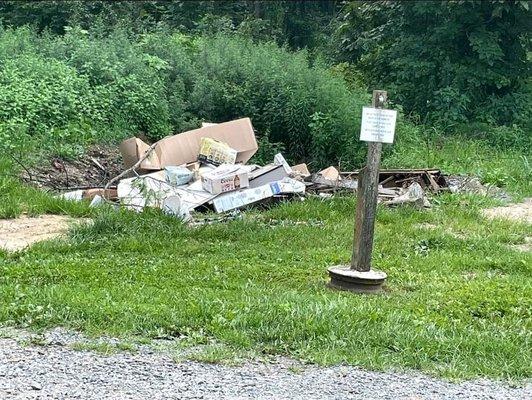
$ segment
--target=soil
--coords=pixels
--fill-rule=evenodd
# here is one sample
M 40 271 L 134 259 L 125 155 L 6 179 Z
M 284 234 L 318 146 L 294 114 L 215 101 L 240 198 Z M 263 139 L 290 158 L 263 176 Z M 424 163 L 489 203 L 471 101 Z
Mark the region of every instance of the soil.
M 507 219 L 519 222 L 524 222 L 532 225 L 532 198 L 526 198 L 523 202 L 501 207 L 496 207 L 488 209 L 483 210 L 483 214 L 487 217 L 493 219 L 500 218 Z
M 55 191 L 63 191 L 72 190 L 80 188 L 104 187 L 108 180 L 122 172 L 124 168 L 118 146 L 93 145 L 89 147 L 83 156 L 78 159 L 70 160 L 58 158 L 54 158 L 33 167 L 27 168 L 27 171 L 23 171 L 21 177 L 24 181 L 42 189 L 49 189 Z
M 522 244 L 511 246 L 515 249 L 522 252 L 532 252 L 532 237 L 525 237 L 525 240 L 523 244 Z
M 37 242 L 52 239 L 60 236 L 66 233 L 70 225 L 76 221 L 84 221 L 81 219 L 74 219 L 68 216 L 56 215 L 44 215 L 37 217 L 31 217 L 23 216 L 19 218 L 0 220 L 0 249 L 11 251 L 16 251 L 21 250 Z

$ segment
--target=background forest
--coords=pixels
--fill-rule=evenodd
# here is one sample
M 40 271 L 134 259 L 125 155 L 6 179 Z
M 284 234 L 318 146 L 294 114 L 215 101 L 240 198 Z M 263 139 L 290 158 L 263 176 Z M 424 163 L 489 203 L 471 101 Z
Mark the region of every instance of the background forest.
M 371 89 L 388 89 L 391 105 L 402 113 L 397 135 L 399 151 L 403 142 L 414 148 L 419 144 L 468 139 L 485 147 L 530 152 L 532 111 L 530 67 L 530 10 L 528 1 L 464 1 L 385 1 L 169 1 L 108 2 L 54 1 L 32 2 L 4 1 L 0 3 L 0 138 L 2 149 L 27 155 L 37 148 L 64 157 L 77 157 L 87 143 L 105 140 L 118 141 L 125 137 L 142 134 L 152 140 L 198 126 L 201 121 L 220 122 L 243 116 L 251 116 L 261 144 L 258 159 L 269 160 L 274 151 L 283 150 L 292 162 L 304 160 L 320 167 L 332 163 L 355 167 L 362 163 L 364 152 L 358 138 L 361 106 L 369 104 Z M 392 156 L 391 147 L 384 156 Z

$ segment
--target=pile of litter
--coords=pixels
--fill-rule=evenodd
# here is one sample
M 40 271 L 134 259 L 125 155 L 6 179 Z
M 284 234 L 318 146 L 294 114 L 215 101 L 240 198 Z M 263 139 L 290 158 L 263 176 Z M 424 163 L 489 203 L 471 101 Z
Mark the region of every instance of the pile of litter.
M 249 117 L 218 124 L 205 124 L 200 128 L 164 138 L 150 146 L 139 138 L 129 138 L 119 145 L 125 169 L 112 179 L 108 179 L 104 186 L 76 190 L 61 194 L 64 198 L 80 201 L 86 199 L 94 206 L 106 202 L 113 202 L 131 210 L 140 211 L 146 207 L 155 207 L 185 220 L 191 220 L 194 212 L 209 210 L 219 213 L 233 212 L 248 206 L 267 203 L 275 200 L 308 195 L 327 198 L 340 191 L 357 191 L 358 177 L 364 171 L 342 172 L 332 166 L 316 173 L 311 173 L 306 164 L 289 165 L 282 154 L 277 154 L 269 165 L 247 164 L 258 148 L 253 127 Z M 379 201 L 389 205 L 412 203 L 421 206 L 430 206 L 425 194 L 427 190 L 436 193 L 447 188 L 447 181 L 439 170 L 382 170 L 379 179 Z

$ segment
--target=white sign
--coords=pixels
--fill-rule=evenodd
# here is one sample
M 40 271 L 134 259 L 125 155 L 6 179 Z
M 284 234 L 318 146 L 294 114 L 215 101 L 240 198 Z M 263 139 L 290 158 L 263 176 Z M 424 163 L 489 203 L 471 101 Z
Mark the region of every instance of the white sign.
M 393 143 L 397 115 L 397 111 L 394 110 L 380 109 L 368 107 L 363 107 L 360 140 L 365 141 L 374 142 Z

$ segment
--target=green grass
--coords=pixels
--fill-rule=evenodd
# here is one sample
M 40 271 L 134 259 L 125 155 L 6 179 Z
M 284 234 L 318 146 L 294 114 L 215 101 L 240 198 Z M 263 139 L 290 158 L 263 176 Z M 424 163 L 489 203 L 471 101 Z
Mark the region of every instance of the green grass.
M 450 378 L 486 377 L 520 380 L 531 377 L 532 355 L 530 351 L 532 298 L 531 255 L 512 248 L 532 235 L 532 226 L 503 220 L 486 220 L 479 210 L 499 203 L 487 198 L 446 194 L 433 199 L 434 208 L 422 211 L 408 207 L 378 210 L 374 258 L 374 265 L 388 273 L 386 291 L 383 295 L 363 296 L 327 289 L 327 267 L 349 262 L 353 232 L 354 199 L 350 197 L 285 203 L 263 212 L 248 211 L 242 220 L 191 228 L 153 210 L 138 214 L 106 208 L 95 210 L 85 204 L 65 202 L 20 185 L 10 178 L 0 178 L 0 217 L 49 212 L 94 217 L 94 224 L 74 227 L 68 240 L 42 242 L 21 253 L 0 253 L 0 322 L 4 325 L 41 329 L 60 326 L 81 330 L 91 336 L 109 335 L 138 343 L 152 338 L 177 337 L 179 346 L 190 349 L 188 357 L 205 361 L 239 360 L 248 356 L 281 354 L 324 365 L 346 363 L 374 369 L 415 369 Z M 389 167 L 444 163 L 446 172 L 487 172 L 492 165 L 504 172 L 506 189 L 517 198 L 530 195 L 530 169 L 524 156 L 511 153 L 495 153 L 475 143 L 451 141 L 432 153 L 435 161 L 426 160 L 416 146 L 411 152 L 401 142 L 385 162 Z
M 25 213 L 31 216 L 48 213 L 57 214 L 68 214 L 77 217 L 81 217 L 90 216 L 94 211 L 84 202 L 72 202 L 57 198 L 50 193 L 31 187 L 20 184 L 17 175 L 18 170 L 15 167 L 12 162 L 2 159 L 0 155 L 0 219 L 13 218 Z
M 125 352 L 137 353 L 137 348 L 134 343 L 124 342 L 120 342 L 115 344 L 106 342 L 90 342 L 76 342 L 68 346 L 71 348 L 78 351 L 90 351 L 98 353 L 105 355 L 109 355 L 114 354 L 120 351 Z
M 435 208 L 421 211 L 409 208 L 379 210 L 374 264 L 389 274 L 385 295 L 361 296 L 327 289 L 326 267 L 348 262 L 352 239 L 354 199 L 350 198 L 286 203 L 265 212 L 248 212 L 243 220 L 190 229 L 171 218 L 152 211 L 139 214 L 101 210 L 92 226 L 75 227 L 69 240 L 40 243 L 25 252 L 0 255 L 0 319 L 4 324 L 37 328 L 65 326 L 96 335 L 127 337 L 191 336 L 191 346 L 203 342 L 221 344 L 198 356 L 207 360 L 224 358 L 229 349 L 267 354 L 284 354 L 320 364 L 350 363 L 372 368 L 413 368 L 450 377 L 486 376 L 519 379 L 530 376 L 531 256 L 510 248 L 532 234 L 530 226 L 503 221 L 488 221 L 479 216 L 479 209 L 493 202 L 486 199 L 448 195 L 440 197 Z M 311 221 L 309 225 L 269 225 L 268 220 Z

